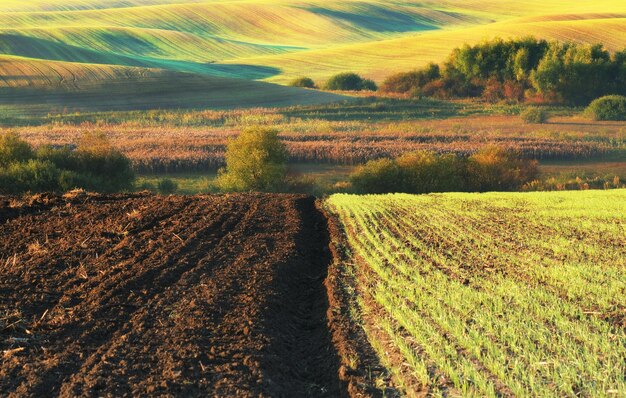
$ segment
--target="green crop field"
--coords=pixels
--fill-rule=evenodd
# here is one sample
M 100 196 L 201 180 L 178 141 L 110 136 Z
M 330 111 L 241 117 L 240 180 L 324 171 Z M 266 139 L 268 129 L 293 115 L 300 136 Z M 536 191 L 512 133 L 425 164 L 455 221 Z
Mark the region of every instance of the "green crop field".
M 0 87 L 0 113 L 8 118 L 33 117 L 58 114 L 111 111 L 162 109 L 223 109 L 290 106 L 295 103 L 311 105 L 342 101 L 348 97 L 330 93 L 283 86 L 250 80 L 143 68 L 88 64 L 19 59 L 6 60 L 0 57 L 0 77 L 11 86 Z M 36 74 L 42 71 L 48 75 Z
M 338 98 L 299 90 L 288 93 L 270 85 L 246 86 L 237 80 L 219 82 L 220 92 L 207 101 L 198 101 L 194 91 L 188 100 L 177 90 L 179 75 L 164 71 L 216 78 L 258 80 L 282 84 L 305 74 L 320 83 L 339 71 L 353 70 L 379 82 L 391 74 L 442 60 L 455 46 L 498 36 L 505 37 L 531 34 L 541 37 L 590 43 L 602 42 L 612 51 L 626 47 L 626 3 L 618 0 L 569 2 L 556 0 L 518 2 L 510 0 L 447 1 L 313 0 L 233 0 L 229 1 L 201 0 L 33 0 L 19 1 L 9 0 L 0 3 L 0 104 L 20 104 L 20 91 L 31 97 L 46 93 L 32 109 L 52 113 L 104 109 L 110 106 L 106 97 L 92 90 L 93 85 L 129 86 L 129 90 L 113 91 L 108 96 L 116 99 L 117 109 L 174 108 L 226 108 L 235 103 L 245 106 L 322 103 L 333 102 Z M 162 97 L 174 96 L 172 101 L 143 97 L 133 86 L 156 76 L 169 78 L 160 91 Z M 65 104 L 63 93 L 77 88 L 88 92 L 79 104 Z M 206 92 L 213 92 L 214 82 L 198 84 Z M 50 85 L 57 90 L 50 96 Z M 275 94 L 283 99 L 274 101 Z
M 346 261 L 342 266 L 347 277 L 346 291 L 354 296 L 353 316 L 363 324 L 369 340 L 393 375 L 395 383 L 410 396 L 437 395 L 453 396 L 614 397 L 626 395 L 626 332 L 624 328 L 626 317 L 626 190 L 551 193 L 509 193 L 358 196 L 334 195 L 325 202 L 328 211 L 338 217 L 340 228 L 345 234 Z

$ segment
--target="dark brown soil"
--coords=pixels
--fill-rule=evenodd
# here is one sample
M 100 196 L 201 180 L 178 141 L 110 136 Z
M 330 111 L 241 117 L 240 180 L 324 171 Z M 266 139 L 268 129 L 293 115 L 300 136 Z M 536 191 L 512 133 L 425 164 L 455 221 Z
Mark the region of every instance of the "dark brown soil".
M 332 335 L 332 339 L 340 358 L 340 379 L 346 386 L 349 397 L 394 397 L 401 396 L 400 391 L 395 388 L 388 372 L 382 364 L 374 349 L 369 342 L 364 327 L 365 323 L 370 323 L 368 318 L 354 313 L 359 307 L 357 301 L 358 285 L 355 274 L 348 271 L 349 265 L 352 261 L 347 251 L 348 243 L 345 234 L 340 227 L 340 220 L 320 206 L 320 210 L 326 219 L 330 242 L 329 247 L 332 253 L 332 262 L 329 268 L 326 284 L 329 301 L 328 319 Z M 386 352 L 387 356 L 394 356 L 394 345 L 389 345 Z
M 316 210 L 314 198 L 294 195 L 236 195 L 181 197 L 160 197 L 148 195 L 104 196 L 77 194 L 69 197 L 41 196 L 21 202 L 0 198 L 0 396 L 262 396 L 283 397 L 344 395 L 345 389 L 339 379 L 339 362 L 327 324 L 328 301 L 324 283 L 330 258 L 325 218 Z

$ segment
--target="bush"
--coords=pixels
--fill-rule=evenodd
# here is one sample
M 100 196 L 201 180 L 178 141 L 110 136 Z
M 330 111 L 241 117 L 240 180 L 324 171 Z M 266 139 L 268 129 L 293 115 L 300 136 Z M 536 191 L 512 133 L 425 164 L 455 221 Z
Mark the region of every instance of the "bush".
M 338 74 L 330 78 L 325 84 L 324 89 L 329 90 L 354 91 L 370 90 L 374 91 L 378 89 L 374 81 L 365 79 L 355 73 L 347 72 Z
M 0 135 L 0 167 L 5 167 L 12 163 L 19 162 L 24 162 L 35 157 L 31 147 L 27 142 L 23 140 L 15 133 L 7 133 Z
M 626 97 L 618 95 L 609 95 L 597 99 L 591 102 L 591 103 L 586 109 L 585 113 L 595 120 L 608 120 L 621 121 L 626 120 Z
M 11 164 L 6 168 L 0 170 L 0 191 L 7 194 L 17 194 L 25 192 L 51 192 L 59 189 L 59 177 L 61 173 L 59 169 L 50 162 L 32 159 L 25 162 Z
M 542 124 L 546 122 L 548 118 L 547 113 L 543 109 L 536 107 L 528 107 L 519 115 L 525 123 L 532 124 Z
M 311 78 L 305 77 L 301 77 L 291 81 L 289 85 L 293 87 L 310 88 L 314 88 L 316 87 L 315 83 Z
M 0 192 L 13 194 L 27 192 L 62 191 L 79 188 L 102 192 L 116 192 L 132 188 L 134 179 L 130 160 L 120 152 L 113 148 L 103 135 L 93 134 L 84 136 L 78 149 L 74 150 L 68 147 L 56 148 L 49 146 L 45 146 L 33 151 L 30 145 L 13 134 L 0 135 Z
M 360 90 L 371 91 L 376 91 L 378 90 L 378 86 L 377 85 L 373 80 L 367 79 L 363 79 Z
M 483 99 L 488 102 L 495 103 L 500 101 L 504 99 L 504 85 L 500 81 L 495 78 L 489 78 L 484 84 L 482 96 Z
M 420 151 L 405 154 L 395 159 L 382 159 L 371 161 L 360 167 L 350 176 L 351 186 L 356 193 L 371 194 L 398 192 L 417 194 L 435 192 L 457 192 L 461 191 L 516 190 L 537 177 L 538 173 L 537 162 L 518 158 L 511 153 L 496 147 L 488 147 L 467 158 L 461 157 L 451 154 L 440 155 L 432 152 Z
M 350 183 L 357 193 L 367 193 L 374 194 L 396 192 L 402 192 L 402 185 L 400 182 L 400 170 L 396 162 L 390 159 L 380 159 L 367 162 L 365 165 L 361 166 L 354 172 L 350 176 Z
M 160 180 L 157 185 L 158 192 L 165 195 L 175 193 L 178 189 L 178 185 L 176 182 L 169 178 L 165 178 L 161 180 Z
M 415 95 L 421 95 L 422 88 L 427 84 L 441 77 L 439 66 L 435 64 L 429 64 L 428 66 L 422 69 L 403 73 L 398 73 L 387 78 L 381 87 L 381 91 L 392 93 L 407 93 Z
M 396 162 L 401 171 L 401 178 L 402 192 L 419 194 L 420 193 L 455 191 L 461 191 L 465 188 L 463 178 L 464 160 L 452 154 L 447 154 L 439 155 L 433 152 L 423 151 L 419 151 L 405 154 L 397 158 Z
M 288 153 L 285 145 L 279 140 L 277 131 L 272 129 L 257 127 L 244 130 L 238 137 L 229 141 L 226 154 L 226 168 L 220 170 L 216 183 L 222 191 L 276 191 L 281 189 L 281 185 L 285 182 L 286 170 L 286 163 L 288 159 Z
M 518 189 L 528 182 L 536 179 L 539 173 L 537 161 L 518 158 L 511 152 L 495 146 L 490 146 L 481 150 L 469 157 L 467 165 L 467 188 L 471 191 L 485 192 L 486 191 L 509 191 Z

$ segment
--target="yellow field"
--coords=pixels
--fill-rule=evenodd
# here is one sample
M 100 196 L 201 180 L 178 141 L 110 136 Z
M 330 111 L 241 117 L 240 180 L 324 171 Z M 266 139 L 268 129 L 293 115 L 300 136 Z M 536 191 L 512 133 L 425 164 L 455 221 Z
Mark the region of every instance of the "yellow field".
M 440 61 L 455 47 L 493 37 L 511 37 L 531 34 L 540 37 L 589 43 L 601 42 L 614 51 L 626 47 L 626 2 L 620 0 L 596 1 L 532 0 L 523 2 L 508 0 L 383 1 L 379 0 L 123 0 L 5 0 L 0 3 L 0 52 L 4 81 L 1 86 L 47 86 L 49 82 L 66 81 L 66 68 L 75 76 L 115 79 L 120 75 L 148 73 L 127 68 L 160 69 L 214 76 L 261 80 L 283 84 L 304 74 L 321 83 L 331 75 L 342 71 L 353 70 L 379 82 L 392 73 L 413 69 L 426 63 Z
M 602 43 L 612 51 L 626 49 L 626 13 L 622 14 L 584 15 L 558 15 L 540 18 L 521 18 L 515 20 L 465 28 L 433 31 L 395 39 L 342 46 L 327 49 L 237 60 L 236 62 L 281 67 L 282 73 L 267 80 L 284 83 L 306 70 L 307 76 L 319 80 L 324 80 L 339 70 L 352 69 L 357 70 L 365 76 L 380 82 L 389 75 L 399 71 L 407 71 L 421 67 L 430 62 L 442 61 L 453 49 L 466 43 L 471 44 L 498 37 L 511 38 L 525 34 L 531 34 L 539 38 L 586 43 Z

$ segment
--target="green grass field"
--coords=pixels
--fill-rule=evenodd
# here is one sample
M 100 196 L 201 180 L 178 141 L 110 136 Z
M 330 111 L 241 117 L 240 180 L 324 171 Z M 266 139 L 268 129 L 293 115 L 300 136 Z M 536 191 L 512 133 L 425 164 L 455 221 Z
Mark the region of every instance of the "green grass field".
M 395 385 L 411 396 L 526 396 L 557 397 L 570 396 L 617 397 L 626 394 L 625 372 L 626 266 L 624 251 L 626 244 L 626 190 L 550 193 L 508 193 L 362 196 L 333 195 L 326 202 L 327 209 L 338 217 L 340 226 L 347 237 L 345 244 L 349 259 L 342 267 L 354 282 L 345 287 L 355 298 L 353 316 L 363 324 L 370 342 L 393 375 Z
M 232 107 L 231 102 L 249 106 L 332 102 L 337 99 L 300 90 L 288 94 L 271 85 L 244 86 L 238 81 L 220 81 L 217 95 L 206 101 L 198 101 L 196 92 L 192 90 L 188 101 L 179 89 L 179 72 L 189 73 L 195 77 L 259 80 L 282 84 L 302 75 L 309 75 L 322 84 L 330 75 L 351 69 L 379 81 L 395 72 L 413 69 L 431 61 L 440 61 L 456 46 L 498 36 L 505 37 L 532 34 L 542 37 L 591 43 L 602 42 L 610 49 L 622 49 L 626 44 L 626 3 L 618 0 L 595 2 L 589 0 L 573 2 L 557 0 L 518 2 L 510 0 L 447 1 L 313 0 L 233 0 L 227 1 L 193 0 L 38 0 L 10 1 L 0 3 L 0 105 L 22 105 L 21 91 L 28 91 L 25 96 L 37 96 L 41 90 L 46 94 L 34 111 L 64 112 L 63 106 L 69 99 L 62 94 L 79 88 L 88 93 L 78 101 L 87 109 L 107 109 L 112 103 L 94 91 L 93 86 L 130 87 L 110 91 L 118 109 Z M 170 101 L 150 98 L 134 86 L 164 76 L 171 80 L 162 84 L 159 95 L 174 98 Z M 198 84 L 205 91 L 213 91 L 215 81 Z M 70 109 L 80 109 L 70 102 Z M 284 97 L 277 102 L 274 96 Z M 51 96 L 50 86 L 56 90 Z
M 48 115 L 113 111 L 167 109 L 226 109 L 268 107 L 286 107 L 295 103 L 309 105 L 343 101 L 349 97 L 330 93 L 284 86 L 251 80 L 161 70 L 87 64 L 19 60 L 5 65 L 0 57 L 0 75 L 8 80 L 13 76 L 14 84 L 10 87 L 0 87 L 0 112 L 9 121 L 24 118 L 43 117 Z M 49 70 L 53 77 L 38 77 L 36 84 L 24 82 L 24 75 L 17 75 L 15 70 Z M 7 66 L 14 70 L 8 72 Z

